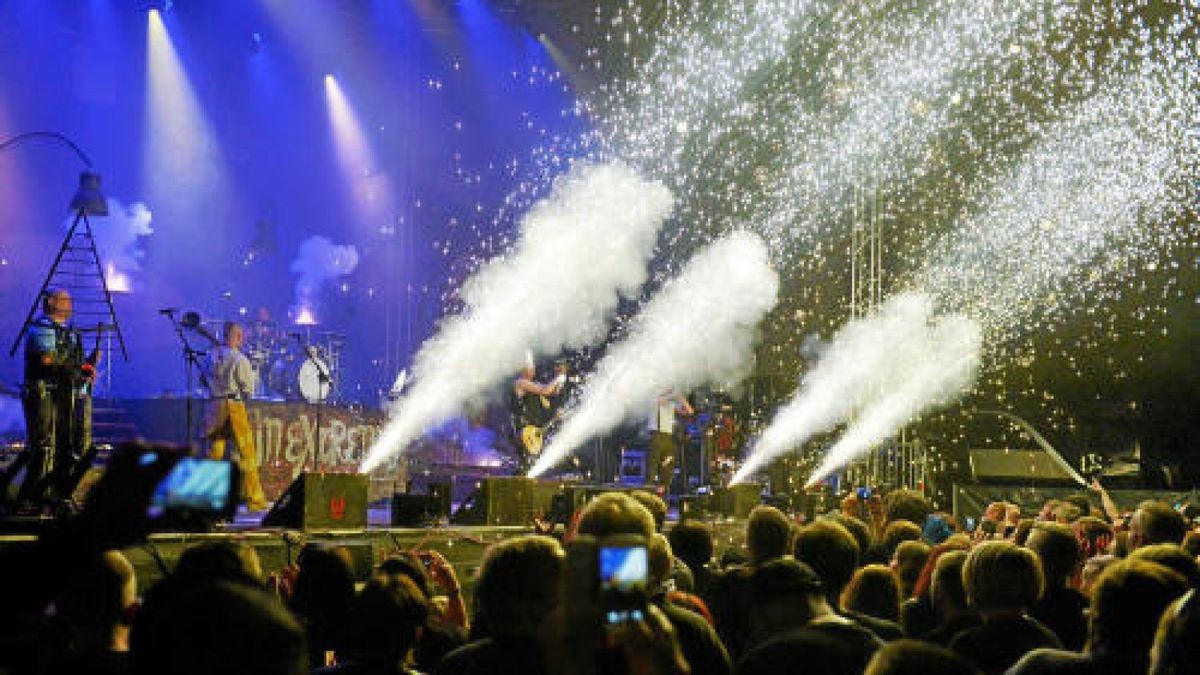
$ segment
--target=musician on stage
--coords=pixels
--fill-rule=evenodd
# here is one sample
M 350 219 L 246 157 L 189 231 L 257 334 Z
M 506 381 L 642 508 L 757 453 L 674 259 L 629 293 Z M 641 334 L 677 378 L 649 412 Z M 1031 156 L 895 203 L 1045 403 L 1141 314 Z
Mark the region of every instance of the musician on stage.
M 517 440 L 523 451 L 522 462 L 528 462 L 541 450 L 544 430 L 553 416 L 553 405 L 549 398 L 556 396 L 565 386 L 567 378 L 564 372 L 559 372 L 553 380 L 545 383 L 536 382 L 536 366 L 530 356 L 524 367 L 512 385 L 514 400 L 513 408 Z
M 247 412 L 245 402 L 253 393 L 257 380 L 257 373 L 250 361 L 240 350 L 244 342 L 244 328 L 236 322 L 226 322 L 223 327 L 223 344 L 214 347 L 205 365 L 207 384 L 212 395 L 205 438 L 210 442 L 210 458 L 221 459 L 225 457 L 227 440 L 233 439 L 238 448 L 238 465 L 242 475 L 243 493 L 248 511 L 266 510 L 267 504 L 258 473 L 257 453 Z
M 650 447 L 647 459 L 645 486 L 654 486 L 660 494 L 665 493 L 670 483 L 671 473 L 670 466 L 677 454 L 675 435 L 676 414 L 691 416 L 695 412 L 685 396 L 677 392 L 668 391 L 663 393 L 654 400 L 648 420 L 648 427 L 651 433 Z
M 71 476 L 78 462 L 91 445 L 91 385 L 94 381 L 99 352 L 95 350 L 85 359 L 80 334 L 68 325 L 73 312 L 73 299 L 66 290 L 56 289 L 46 293 L 42 305 L 43 311 L 29 326 L 25 347 L 25 380 L 22 397 L 28 440 L 26 449 L 7 469 L 0 481 L 4 497 L 12 480 L 23 466 L 27 473 L 16 498 L 19 506 L 35 506 L 41 503 L 54 504 L 70 498 Z

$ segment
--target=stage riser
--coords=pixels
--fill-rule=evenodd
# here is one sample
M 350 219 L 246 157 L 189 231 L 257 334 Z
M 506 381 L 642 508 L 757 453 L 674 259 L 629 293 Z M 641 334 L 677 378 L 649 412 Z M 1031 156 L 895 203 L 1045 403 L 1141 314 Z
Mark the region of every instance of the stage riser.
M 360 582 L 367 580 L 376 565 L 397 552 L 417 550 L 436 550 L 443 554 L 455 568 L 467 598 L 471 597 L 477 579 L 479 564 L 487 547 L 506 539 L 533 533 L 526 527 L 453 527 L 443 529 L 385 528 L 355 531 L 305 532 L 292 531 L 194 535 L 174 534 L 154 534 L 147 543 L 123 549 L 136 571 L 140 595 L 164 577 L 164 572 L 155 556 L 163 561 L 167 569 L 172 569 L 186 548 L 206 542 L 223 541 L 249 545 L 255 549 L 266 574 L 277 572 L 294 563 L 304 545 L 310 543 L 346 547 L 353 561 L 356 579 Z M 716 535 L 718 555 L 730 546 L 741 547 L 744 537 L 745 521 L 727 521 L 711 522 Z M 0 536 L 0 548 L 34 546 L 36 542 L 32 536 Z

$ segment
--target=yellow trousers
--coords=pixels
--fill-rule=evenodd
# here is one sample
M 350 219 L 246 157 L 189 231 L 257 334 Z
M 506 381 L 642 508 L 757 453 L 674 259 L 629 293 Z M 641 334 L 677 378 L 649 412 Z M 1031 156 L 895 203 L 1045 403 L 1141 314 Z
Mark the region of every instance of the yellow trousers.
M 266 509 L 267 505 L 258 472 L 257 453 L 249 420 L 244 402 L 231 399 L 216 399 L 211 402 L 209 418 L 205 437 L 210 444 L 210 458 L 215 459 L 225 459 L 227 442 L 230 438 L 236 443 L 238 452 L 238 464 L 242 477 L 242 491 L 249 511 L 261 511 Z

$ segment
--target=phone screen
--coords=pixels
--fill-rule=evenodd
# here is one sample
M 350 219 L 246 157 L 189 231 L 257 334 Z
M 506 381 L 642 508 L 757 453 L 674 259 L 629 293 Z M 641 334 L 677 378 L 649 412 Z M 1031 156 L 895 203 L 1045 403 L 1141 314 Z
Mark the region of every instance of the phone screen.
M 159 517 L 168 510 L 181 509 L 216 513 L 226 511 L 230 505 L 232 478 L 232 463 L 224 461 L 186 457 L 179 460 L 164 479 L 156 486 L 148 508 L 148 515 L 152 518 Z
M 646 546 L 615 546 L 599 548 L 599 575 L 602 595 L 605 599 L 604 604 L 604 618 L 606 623 L 610 625 L 644 620 L 644 615 L 648 581 L 648 556 Z

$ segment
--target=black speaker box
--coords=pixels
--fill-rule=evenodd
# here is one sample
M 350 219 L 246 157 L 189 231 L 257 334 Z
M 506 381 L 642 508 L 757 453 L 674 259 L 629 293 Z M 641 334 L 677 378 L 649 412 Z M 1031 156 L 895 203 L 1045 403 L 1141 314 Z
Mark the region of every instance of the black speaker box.
M 315 529 L 361 529 L 367 526 L 367 502 L 368 476 L 364 474 L 344 473 L 304 473 L 297 477 L 264 518 L 262 525 L 310 530 Z
M 726 487 L 719 487 L 714 490 L 717 509 L 723 515 L 740 519 L 748 517 L 751 510 L 760 503 L 763 485 L 755 483 L 742 483 Z
M 546 515 L 551 511 L 551 503 L 560 486 L 555 481 L 540 481 L 525 477 L 488 477 L 481 480 L 479 487 L 460 507 L 451 519 L 455 524 L 482 525 L 530 525 L 535 514 Z

